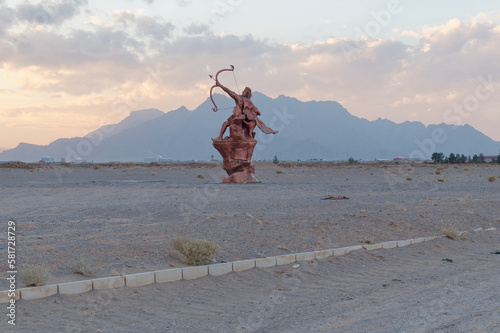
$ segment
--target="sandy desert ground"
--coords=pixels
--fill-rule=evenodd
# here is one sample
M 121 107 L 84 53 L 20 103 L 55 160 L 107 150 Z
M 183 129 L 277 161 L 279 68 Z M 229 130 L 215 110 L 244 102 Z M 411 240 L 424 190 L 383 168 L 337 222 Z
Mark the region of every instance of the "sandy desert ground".
M 86 278 L 71 273 L 67 265 L 76 259 L 83 259 L 92 264 L 98 277 L 184 266 L 168 243 L 176 236 L 206 238 L 220 245 L 217 262 L 309 251 L 351 245 L 442 234 L 442 229 L 450 226 L 459 230 L 500 227 L 500 167 L 496 165 L 447 165 L 436 174 L 436 165 L 342 165 L 325 163 L 276 165 L 258 161 L 256 175 L 261 184 L 219 184 L 225 172 L 217 164 L 165 165 L 157 166 L 111 165 L 25 169 L 0 168 L 1 220 L 16 220 L 18 261 L 22 263 L 43 263 L 51 269 L 53 276 L 49 284 Z M 500 256 L 490 253 L 500 249 L 499 233 L 493 232 L 466 233 L 454 241 L 446 238 L 398 249 L 354 252 L 344 257 L 302 263 L 298 270 L 288 266 L 253 270 L 216 277 L 141 287 L 91 292 L 71 297 L 59 295 L 35 301 L 18 301 L 18 330 L 25 332 L 132 332 L 140 331 L 187 332 L 497 332 L 500 324 Z M 349 200 L 321 200 L 329 196 L 347 196 Z M 1 281 L 0 289 L 6 289 L 7 281 Z M 442 258 L 453 258 L 453 263 L 444 262 Z M 494 174 L 496 181 L 487 181 Z

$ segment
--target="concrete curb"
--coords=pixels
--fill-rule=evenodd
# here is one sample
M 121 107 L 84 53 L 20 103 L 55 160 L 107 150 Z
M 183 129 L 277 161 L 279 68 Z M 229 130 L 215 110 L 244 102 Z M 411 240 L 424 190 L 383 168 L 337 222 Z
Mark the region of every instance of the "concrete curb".
M 327 250 L 315 251 L 316 260 L 317 259 L 323 259 L 328 257 L 333 256 L 333 249 L 331 249 Z
M 92 280 L 82 280 L 84 281 L 80 281 L 64 283 L 58 284 L 58 293 L 63 294 L 71 295 L 84 293 L 89 291 L 93 289 L 93 284 Z
M 253 259 L 249 259 L 251 260 L 244 260 L 232 262 L 233 267 L 232 268 L 233 272 L 239 272 L 243 271 L 256 267 L 255 260 Z
M 19 289 L 20 298 L 27 300 L 33 300 L 43 298 L 57 294 L 58 290 L 58 285 L 45 285 L 47 286 L 42 286 L 31 288 L 25 288 Z
M 93 288 L 98 290 L 101 289 L 108 289 L 117 288 L 125 286 L 124 276 L 114 276 L 112 277 L 98 278 L 92 280 Z
M 68 295 L 85 293 L 93 289 L 99 290 L 103 289 L 120 288 L 125 286 L 136 287 L 155 283 L 161 283 L 177 281 L 183 279 L 188 280 L 200 278 L 209 275 L 218 276 L 232 272 L 241 272 L 255 267 L 262 268 L 291 264 L 297 261 L 304 261 L 327 258 L 333 256 L 342 256 L 354 251 L 362 249 L 369 251 L 401 247 L 430 241 L 446 236 L 440 235 L 403 240 L 382 242 L 384 243 L 359 245 L 308 252 L 245 260 L 209 265 L 167 269 L 156 271 L 93 279 L 36 287 L 21 288 L 15 291 L 15 299 L 33 300 L 48 297 L 58 293 Z M 8 290 L 0 291 L 0 303 L 9 303 L 11 299 Z M 494 231 L 498 228 L 491 228 L 485 229 L 477 228 L 466 232 Z
M 127 275 L 124 276 L 126 286 L 136 287 L 151 284 L 155 282 L 155 272 L 146 272 L 144 273 L 139 273 Z
M 300 253 L 296 254 L 296 261 L 305 261 L 314 260 L 315 258 L 315 252 L 307 252 L 303 253 Z
M 272 267 L 277 265 L 276 257 L 266 257 L 268 258 L 263 258 L 255 259 L 255 266 L 258 268 L 265 268 Z
M 160 283 L 177 281 L 182 279 L 182 269 L 180 268 L 176 268 L 174 269 L 169 269 L 157 271 L 153 272 L 155 273 L 155 282 Z
M 364 244 L 363 247 L 365 249 L 368 251 L 371 251 L 381 249 L 383 248 L 383 243 L 379 243 L 377 244 Z
M 233 266 L 232 262 L 228 262 L 230 263 L 224 263 L 209 265 L 208 267 L 208 271 L 209 275 L 216 276 L 227 274 L 233 271 Z
M 296 261 L 296 254 L 290 254 L 286 255 L 276 256 L 277 265 L 284 265 L 288 264 L 293 263 Z
M 208 267 L 209 266 L 205 265 L 204 266 L 200 266 L 186 267 L 182 268 L 182 271 L 183 279 L 187 280 L 196 279 L 208 275 Z
M 18 290 L 14 293 L 14 297 L 9 297 L 9 294 L 12 294 L 13 292 L 12 293 L 7 290 L 8 291 L 1 291 L 0 294 L 0 304 L 3 303 L 9 303 L 11 298 L 12 299 L 18 300 L 20 296 L 19 290 Z
M 397 241 L 397 247 L 402 247 L 406 246 L 411 245 L 411 239 L 409 239 L 407 240 Z

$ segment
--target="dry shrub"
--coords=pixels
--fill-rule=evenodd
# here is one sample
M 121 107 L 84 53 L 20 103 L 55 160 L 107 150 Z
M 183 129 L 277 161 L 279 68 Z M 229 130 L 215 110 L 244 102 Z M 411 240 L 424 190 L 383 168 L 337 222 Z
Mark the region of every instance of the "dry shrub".
M 94 275 L 94 271 L 93 267 L 89 265 L 86 261 L 85 261 L 81 259 L 73 261 L 68 267 L 74 274 L 80 274 L 84 276 L 92 276 Z
M 438 178 L 437 181 L 439 182 L 443 182 L 446 180 L 442 178 Z
M 407 181 L 411 181 L 414 179 L 411 177 L 407 177 L 406 179 Z
M 6 168 L 23 169 L 27 169 L 31 170 L 36 169 L 36 166 L 33 164 L 29 164 L 22 162 L 10 162 L 6 163 L 0 163 L 0 168 Z
M 369 237 L 365 237 L 361 242 L 365 244 L 372 244 L 373 242 L 373 240 Z
M 203 179 L 206 177 L 202 174 L 198 174 L 197 177 L 198 178 Z
M 284 172 L 282 170 L 278 169 L 277 171 L 276 169 L 276 174 L 281 174 Z
M 440 170 L 439 168 L 435 170 L 435 174 L 438 175 L 442 174 L 441 173 L 441 168 Z
M 34 265 L 25 265 L 19 270 L 19 274 L 22 282 L 27 286 L 44 286 L 51 277 L 50 271 L 45 265 L 41 264 L 36 264 Z
M 488 180 L 491 182 L 493 182 L 494 181 L 496 177 L 493 175 L 489 177 L 488 176 Z
M 93 170 L 99 170 L 102 168 L 98 165 L 95 165 L 95 163 L 92 167 Z
M 189 265 L 200 265 L 207 264 L 213 261 L 217 252 L 220 248 L 218 245 L 207 240 L 194 239 L 177 237 L 170 243 L 172 247 L 184 255 L 183 262 Z
M 442 230 L 442 231 L 445 235 L 447 238 L 451 239 L 455 239 L 459 237 L 461 233 L 456 229 L 452 227 L 447 227 Z

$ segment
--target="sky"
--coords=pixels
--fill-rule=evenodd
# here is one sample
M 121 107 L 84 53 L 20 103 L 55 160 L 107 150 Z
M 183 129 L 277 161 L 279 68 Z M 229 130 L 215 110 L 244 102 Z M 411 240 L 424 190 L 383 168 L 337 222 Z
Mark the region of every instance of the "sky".
M 283 94 L 303 101 L 330 100 L 339 102 L 353 115 L 370 120 L 385 118 L 396 122 L 419 121 L 427 125 L 445 123 L 457 125 L 469 124 L 495 140 L 500 141 L 500 5 L 499 1 L 431 0 L 365 0 L 349 1 L 327 0 L 68 0 L 24 1 L 0 0 L 0 148 L 13 148 L 21 142 L 47 144 L 59 138 L 82 136 L 103 125 L 117 123 L 135 110 L 154 108 L 167 112 L 183 106 L 193 110 L 208 98 L 212 81 L 208 75 L 234 64 L 234 75 L 221 73 L 220 82 L 235 90 L 248 86 L 273 98 Z

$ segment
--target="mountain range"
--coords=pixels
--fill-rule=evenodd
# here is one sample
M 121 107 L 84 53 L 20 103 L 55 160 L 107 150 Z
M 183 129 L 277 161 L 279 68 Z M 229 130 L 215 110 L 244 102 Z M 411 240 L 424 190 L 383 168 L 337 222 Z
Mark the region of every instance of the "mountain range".
M 395 123 L 386 119 L 371 121 L 354 116 L 338 103 L 333 101 L 314 101 L 304 102 L 282 95 L 274 99 L 254 91 L 252 100 L 262 113 L 261 119 L 270 127 L 280 132 L 274 135 L 265 135 L 256 128 L 258 142 L 254 154 L 255 160 L 269 160 L 276 156 L 281 160 L 345 160 L 349 158 L 371 160 L 375 159 L 412 158 L 430 159 L 433 152 L 456 153 L 471 155 L 482 153 L 486 155 L 498 155 L 500 144 L 468 125 L 459 126 L 443 124 L 425 126 L 419 122 Z M 212 112 L 213 103 L 208 99 L 192 111 L 184 107 L 165 113 L 156 109 L 134 111 L 127 117 L 117 124 L 104 126 L 82 137 L 59 139 L 47 145 L 20 143 L 16 148 L 0 152 L 0 161 L 15 160 L 34 163 L 44 157 L 52 157 L 56 162 L 63 158 L 67 161 L 83 160 L 96 162 L 129 161 L 141 162 L 148 158 L 162 158 L 181 161 L 221 159 L 219 153 L 213 148 L 211 139 L 218 136 L 222 124 L 230 115 L 235 102 L 223 95 L 214 94 L 215 103 L 221 108 L 217 113 Z

